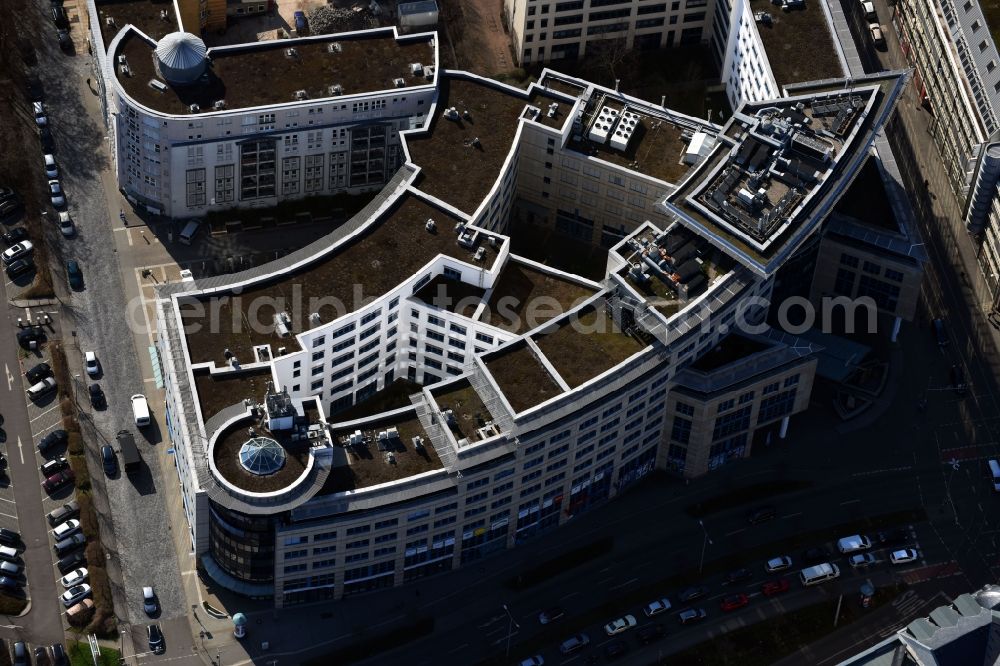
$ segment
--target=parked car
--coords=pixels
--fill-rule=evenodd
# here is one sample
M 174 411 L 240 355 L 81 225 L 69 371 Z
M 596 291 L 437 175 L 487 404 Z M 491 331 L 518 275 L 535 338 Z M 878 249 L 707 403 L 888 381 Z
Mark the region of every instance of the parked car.
M 53 666 L 67 666 L 69 663 L 65 649 L 61 643 L 56 643 L 50 647 L 52 658 Z
M 48 122 L 44 104 L 41 102 L 33 102 L 32 104 L 35 123 L 40 127 L 47 126 Z
M 63 236 L 69 238 L 75 234 L 75 226 L 70 214 L 66 211 L 60 211 L 58 214 L 58 227 Z
M 112 446 L 110 445 L 103 445 L 101 451 L 102 462 L 104 471 L 107 476 L 112 477 L 117 473 L 118 465 L 117 458 Z
M 868 27 L 874 44 L 877 47 L 885 47 L 885 42 L 884 36 L 880 26 L 878 23 L 870 23 Z
M 824 547 L 818 546 L 806 549 L 802 554 L 802 560 L 807 564 L 813 564 L 827 561 L 829 557 L 829 551 Z
M 55 149 L 55 143 L 51 132 L 48 127 L 41 127 L 39 130 L 39 136 L 42 149 L 48 153 L 52 153 Z
M 23 204 L 19 199 L 7 199 L 0 202 L 0 218 L 6 219 L 9 218 L 22 210 Z
M 626 615 L 609 622 L 603 627 L 608 636 L 613 636 L 624 632 L 636 626 L 637 622 L 634 616 L 630 615 Z
M 915 549 L 911 548 L 905 548 L 890 552 L 890 562 L 895 565 L 905 564 L 916 561 L 919 555 Z
M 788 580 L 784 578 L 768 581 L 763 584 L 761 590 L 763 595 L 768 596 L 774 596 L 790 590 L 790 584 Z
M 773 573 L 783 571 L 791 568 L 793 563 L 791 558 L 787 556 L 778 556 L 780 557 L 773 558 L 767 561 L 765 565 L 765 570 L 769 573 Z
M 47 520 L 52 527 L 78 515 L 79 513 L 79 506 L 76 500 L 69 502 L 47 514 Z
M 643 609 L 644 614 L 648 617 L 653 617 L 670 610 L 671 606 L 669 599 L 664 598 L 650 602 Z
M 55 474 L 60 471 L 69 467 L 69 463 L 67 459 L 60 456 L 60 457 L 44 462 L 40 467 L 40 471 L 43 477 L 47 478 Z
M 7 265 L 6 270 L 7 276 L 12 280 L 35 271 L 36 266 L 32 258 L 26 257 L 14 261 Z
M 57 29 L 57 40 L 60 47 L 63 51 L 71 51 L 73 46 L 69 31 L 62 29 Z
M 39 452 L 44 454 L 48 450 L 59 445 L 65 444 L 68 438 L 66 431 L 61 429 L 57 429 L 50 432 L 41 439 L 37 446 Z
M 82 271 L 78 262 L 74 260 L 71 260 L 66 263 L 68 282 L 70 287 L 75 290 L 81 290 L 84 286 L 83 276 Z
M 60 472 L 45 479 L 42 484 L 44 490 L 50 494 L 58 490 L 64 486 L 73 482 L 75 477 L 72 470 L 67 469 Z
M 33 326 L 18 330 L 16 335 L 19 346 L 26 349 L 34 349 L 47 338 L 44 329 L 38 326 Z
M 91 590 L 90 586 L 87 584 L 80 584 L 66 590 L 61 596 L 63 604 L 67 608 L 74 605 L 83 599 L 90 596 Z
M 159 606 L 158 599 L 152 586 L 146 586 L 142 588 L 143 602 L 143 608 L 145 613 L 149 616 L 153 616 L 159 612 Z
M 43 159 L 45 171 L 47 178 L 52 179 L 58 178 L 59 172 L 54 156 L 51 154 L 44 154 Z
M 908 542 L 911 538 L 911 534 L 909 530 L 905 528 L 897 528 L 893 529 L 889 529 L 877 532 L 872 540 L 881 547 L 898 545 L 902 545 Z
M 692 586 L 680 592 L 677 596 L 679 600 L 686 603 L 703 597 L 709 592 L 705 586 Z
M 519 666 L 544 666 L 545 662 L 542 655 L 533 655 L 535 656 L 528 657 L 519 662 Z
M 91 383 L 88 388 L 91 405 L 96 409 L 105 409 L 107 406 L 105 395 L 100 385 L 96 383 Z
M 949 375 L 950 385 L 955 394 L 961 397 L 965 395 L 967 390 L 967 385 L 964 378 L 964 372 L 961 366 L 957 364 L 953 364 L 950 369 Z
M 685 625 L 696 623 L 702 621 L 707 617 L 707 613 L 701 608 L 687 608 L 680 611 L 677 617 L 680 624 Z
M 23 566 L 19 564 L 7 561 L 0 561 L 0 576 L 8 577 L 10 578 L 23 576 Z
M 33 243 L 29 240 L 24 240 L 9 247 L 0 254 L 0 258 L 6 265 L 16 260 L 30 255 L 33 251 Z
M 870 21 L 876 21 L 877 17 L 876 11 L 874 7 L 874 3 L 870 1 L 862 1 L 861 4 L 862 10 L 866 19 Z
M 49 666 L 49 661 L 48 654 L 45 647 L 40 646 L 36 646 L 33 652 L 36 666 Z
M 0 576 L 0 589 L 17 594 L 21 592 L 21 582 L 13 578 L 6 576 Z
M 53 22 L 57 28 L 65 29 L 69 29 L 69 20 L 65 8 L 60 5 L 51 5 L 51 14 Z
M 0 238 L 5 245 L 9 247 L 20 242 L 28 239 L 29 237 L 27 231 L 24 227 L 16 227 L 2 234 Z
M 749 597 L 744 593 L 726 596 L 721 602 L 720 606 L 723 611 L 728 612 L 734 611 L 744 607 L 749 604 Z
M 580 650 L 587 646 L 590 642 L 589 636 L 585 633 L 579 633 L 563 641 L 560 645 L 560 652 L 563 654 L 571 654 Z
M 663 625 L 656 623 L 651 624 L 647 624 L 639 628 L 637 632 L 637 638 L 640 643 L 644 645 L 654 642 L 662 638 L 666 633 Z
M 64 589 L 69 589 L 84 582 L 88 579 L 88 570 L 85 568 L 78 568 L 65 575 L 60 579 L 60 583 L 63 585 Z
M 5 528 L 0 528 L 0 543 L 10 546 L 19 544 L 21 541 L 21 535 L 17 532 L 13 530 Z
M 78 519 L 71 519 L 63 523 L 62 523 L 51 530 L 52 535 L 54 540 L 58 541 L 66 538 L 74 534 L 80 530 L 81 524 Z
M 100 373 L 100 369 L 99 362 L 96 355 L 96 352 L 92 351 L 87 351 L 85 354 L 85 368 L 88 375 L 92 377 L 97 377 Z
M 87 613 L 93 609 L 94 604 L 92 599 L 83 599 L 83 600 L 66 610 L 66 614 L 69 619 L 77 615 L 81 615 Z
M 752 572 L 748 569 L 742 568 L 727 573 L 724 579 L 723 583 L 728 585 L 748 580 L 753 576 Z
M 80 564 L 86 563 L 85 552 L 79 551 L 72 552 L 62 557 L 58 560 L 57 565 L 61 573 L 66 573 L 74 569 Z
M 605 645 L 604 649 L 604 653 L 607 660 L 612 661 L 617 659 L 624 655 L 629 650 L 624 640 L 614 640 Z
M 54 391 L 57 387 L 56 380 L 52 377 L 46 377 L 39 382 L 29 387 L 26 391 L 29 398 L 33 400 L 36 400 Z
M 56 179 L 49 179 L 48 184 L 51 204 L 56 208 L 60 208 L 64 206 L 66 202 L 65 197 L 60 182 Z
M 876 560 L 874 555 L 870 553 L 858 553 L 851 556 L 848 561 L 851 567 L 858 569 L 861 568 L 866 568 L 875 564 Z
M 293 16 L 294 24 L 296 32 L 300 35 L 307 35 L 308 25 L 305 13 L 302 11 L 294 11 Z
M 776 509 L 772 506 L 762 506 L 750 511 L 747 516 L 747 519 L 749 523 L 754 525 L 770 521 L 776 516 Z
M 158 624 L 152 624 L 147 627 L 147 634 L 149 649 L 156 654 L 161 654 L 165 651 L 164 638 Z
M 869 550 L 872 544 L 870 540 L 867 536 L 858 534 L 842 538 L 838 540 L 837 545 L 838 550 L 843 554 L 851 554 L 856 552 Z
M 13 666 L 27 666 L 28 662 L 28 653 L 26 644 L 22 641 L 16 641 L 13 646 Z
M 538 619 L 539 623 L 543 625 L 549 624 L 558 620 L 564 617 L 565 611 L 559 607 L 552 607 L 539 612 Z
M 55 543 L 53 547 L 57 555 L 61 557 L 73 551 L 86 544 L 86 536 L 81 533 L 77 533 Z

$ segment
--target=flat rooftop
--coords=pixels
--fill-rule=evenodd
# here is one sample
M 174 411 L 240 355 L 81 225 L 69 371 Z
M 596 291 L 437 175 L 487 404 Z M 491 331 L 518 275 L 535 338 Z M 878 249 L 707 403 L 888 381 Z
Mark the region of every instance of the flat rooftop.
M 474 213 L 496 182 L 503 164 L 510 152 L 524 107 L 528 104 L 545 109 L 550 102 L 560 102 L 560 108 L 566 109 L 566 103 L 539 93 L 522 95 L 478 81 L 442 76 L 439 81 L 439 97 L 429 132 L 418 136 L 408 136 L 406 140 L 411 159 L 421 170 L 418 188 L 469 215 Z M 445 118 L 446 110 L 453 107 L 459 113 L 457 121 Z
M 260 493 L 277 491 L 287 487 L 300 477 L 308 465 L 310 445 L 309 440 L 292 442 L 290 436 L 290 431 L 279 432 L 257 427 L 257 420 L 251 417 L 231 425 L 218 437 L 212 451 L 214 463 L 219 472 L 226 481 L 246 491 Z M 250 438 L 248 429 L 253 426 L 257 436 L 274 439 L 285 452 L 285 463 L 276 473 L 265 476 L 261 476 L 248 472 L 241 464 L 239 455 L 242 447 Z
M 124 39 L 118 54 L 125 54 L 132 76 L 125 76 L 118 69 L 118 80 L 129 95 L 141 104 L 161 112 L 175 114 L 191 114 L 189 106 L 196 103 L 204 113 L 212 111 L 215 102 L 223 99 L 227 110 L 293 102 L 297 91 L 305 90 L 308 99 L 332 98 L 331 86 L 340 85 L 344 95 L 399 88 L 402 95 L 407 87 L 431 85 L 424 76 L 411 74 L 410 63 L 434 64 L 434 49 L 430 38 L 398 40 L 381 32 L 371 36 L 361 35 L 351 37 L 336 35 L 322 41 L 296 42 L 277 40 L 256 43 L 250 47 L 209 50 L 210 64 L 203 79 L 191 85 L 173 86 L 158 76 L 154 67 L 155 47 L 134 33 Z M 168 85 L 162 92 L 150 86 L 149 81 L 154 78 Z M 340 50 L 331 52 L 328 46 L 337 43 Z M 296 55 L 291 58 L 286 52 L 292 47 Z M 404 81 L 402 87 L 393 83 L 397 79 Z
M 262 401 L 266 392 L 267 384 L 271 379 L 271 372 L 267 367 L 248 371 L 230 372 L 213 375 L 205 370 L 194 373 L 195 385 L 203 419 L 206 422 L 223 409 L 239 402 L 246 398 L 252 398 L 258 402 Z
M 362 427 L 335 431 L 331 434 L 335 445 L 345 449 L 348 464 L 333 467 L 320 494 L 329 494 L 353 490 L 399 480 L 443 467 L 429 438 L 415 417 L 404 416 L 396 419 L 373 420 Z M 388 462 L 387 452 L 379 450 L 377 442 L 378 433 L 390 427 L 396 427 L 399 434 L 399 440 L 392 440 L 391 450 L 393 462 Z M 364 436 L 364 444 L 357 446 L 346 445 L 346 437 L 359 428 Z M 421 436 L 424 445 L 420 451 L 415 449 L 411 438 Z
M 438 275 L 414 294 L 413 297 L 429 305 L 465 316 L 472 317 L 476 309 L 481 302 L 486 290 L 470 284 Z
M 771 15 L 772 21 L 770 25 L 758 22 L 756 26 L 765 49 L 772 72 L 779 87 L 791 83 L 819 80 L 844 76 L 836 52 L 827 22 L 819 0 L 805 0 L 805 7 L 783 11 L 769 0 L 750 0 L 751 12 L 765 11 Z
M 769 345 L 757 340 L 737 334 L 731 334 L 720 341 L 717 345 L 694 361 L 690 366 L 691 369 L 706 372 L 711 372 L 748 356 L 766 349 Z
M 458 219 L 410 194 L 405 194 L 379 218 L 369 224 L 367 233 L 295 272 L 283 274 L 246 287 L 235 297 L 228 294 L 195 297 L 201 306 L 182 298 L 180 307 L 192 364 L 213 361 L 220 366 L 226 362 L 224 352 L 227 348 L 245 364 L 253 360 L 253 346 L 271 344 L 273 354 L 278 346 L 286 346 L 291 351 L 298 347 L 293 337 L 280 337 L 274 328 L 274 315 L 282 305 L 292 318 L 290 330 L 300 332 L 309 328 L 306 319 L 311 312 L 317 312 L 324 324 L 364 304 L 355 302 L 355 286 L 363 286 L 362 297 L 375 298 L 388 292 L 410 277 L 437 255 L 442 254 L 474 264 L 474 251 L 459 245 L 453 228 Z M 478 244 L 486 250 L 483 265 L 490 267 L 498 255 L 488 242 Z M 428 232 L 424 225 L 429 218 L 436 221 L 436 232 Z M 304 307 L 292 308 L 293 298 L 300 298 Z M 314 309 L 309 308 L 310 302 L 324 304 Z
M 615 366 L 647 346 L 620 331 L 602 307 L 588 309 L 571 317 L 569 321 L 552 332 L 534 336 L 535 342 L 555 369 L 571 388 L 575 388 Z
M 568 311 L 595 293 L 593 289 L 515 261 L 509 261 L 497 281 L 481 320 L 496 327 L 518 334 L 523 333 Z
M 434 398 L 441 410 L 452 410 L 454 417 L 454 423 L 450 423 L 449 426 L 457 439 L 467 438 L 471 441 L 476 441 L 476 431 L 485 426 L 487 422 L 492 420 L 492 416 L 477 393 L 467 381 L 463 381 L 434 393 Z
M 571 149 L 670 183 L 680 181 L 692 166 L 681 161 L 689 141 L 683 139 L 684 129 L 664 118 L 650 115 L 637 106 L 618 103 L 606 103 L 597 105 L 583 120 L 584 133 L 573 137 L 568 145 Z M 604 106 L 617 110 L 620 114 L 627 110 L 635 114 L 638 120 L 633 133 L 624 150 L 616 148 L 608 141 L 601 142 L 589 139 L 589 131 L 599 112 Z
M 524 411 L 560 394 L 562 390 L 548 371 L 525 343 L 513 345 L 509 350 L 491 358 L 486 363 L 487 368 L 516 414 Z
M 119 32 L 129 23 L 153 39 L 158 40 L 168 34 L 180 30 L 172 0 L 96 0 L 97 10 L 101 21 L 100 26 L 105 49 Z M 108 24 L 107 18 L 112 18 L 113 24 Z

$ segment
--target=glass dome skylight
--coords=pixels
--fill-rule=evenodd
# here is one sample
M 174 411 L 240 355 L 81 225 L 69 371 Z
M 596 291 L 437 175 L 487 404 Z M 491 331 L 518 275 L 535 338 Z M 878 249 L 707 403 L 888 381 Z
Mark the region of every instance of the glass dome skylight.
M 263 476 L 273 474 L 280 470 L 285 463 L 285 451 L 275 440 L 267 437 L 253 437 L 242 446 L 239 452 L 239 456 L 241 464 L 245 470 L 253 474 Z

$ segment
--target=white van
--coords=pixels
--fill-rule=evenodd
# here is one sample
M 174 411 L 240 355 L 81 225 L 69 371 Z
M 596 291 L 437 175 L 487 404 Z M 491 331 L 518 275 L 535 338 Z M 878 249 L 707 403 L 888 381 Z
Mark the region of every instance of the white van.
M 180 242 L 185 244 L 190 245 L 200 226 L 200 222 L 197 220 L 189 220 L 180 233 L 179 238 Z
M 800 580 L 803 586 L 809 586 L 814 585 L 838 578 L 840 574 L 839 568 L 834 564 L 828 563 L 825 563 L 802 569 L 800 573 Z
M 994 490 L 1000 493 L 1000 463 L 994 459 L 988 460 L 988 465 L 992 478 Z
M 838 550 L 843 554 L 850 554 L 861 551 L 865 551 L 871 548 L 871 542 L 865 535 L 852 535 L 854 536 L 845 537 L 839 540 L 837 544 Z
M 136 394 L 131 397 L 132 409 L 136 426 L 142 427 L 150 424 L 150 414 L 147 400 L 143 394 Z

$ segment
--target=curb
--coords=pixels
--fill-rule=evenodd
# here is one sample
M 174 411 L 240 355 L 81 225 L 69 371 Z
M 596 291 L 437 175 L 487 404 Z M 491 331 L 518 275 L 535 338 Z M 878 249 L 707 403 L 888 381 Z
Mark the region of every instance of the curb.
M 10 616 L 13 617 L 20 618 L 26 616 L 30 611 L 32 607 L 32 602 L 30 596 L 27 600 L 27 604 L 24 609 L 21 613 L 15 616 Z
M 13 307 L 22 308 L 28 308 L 44 306 L 55 305 L 60 302 L 54 298 L 47 298 L 45 299 L 13 299 L 9 302 Z

